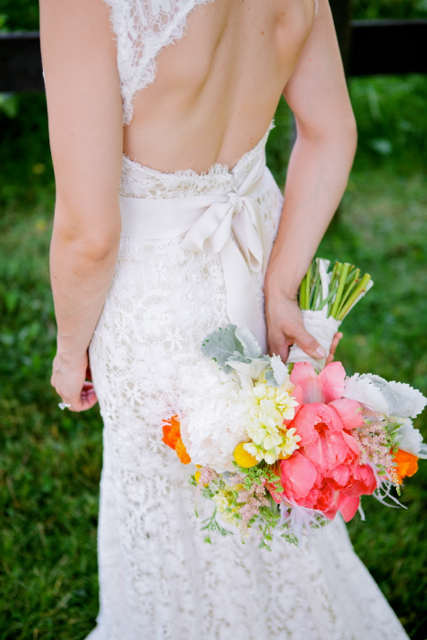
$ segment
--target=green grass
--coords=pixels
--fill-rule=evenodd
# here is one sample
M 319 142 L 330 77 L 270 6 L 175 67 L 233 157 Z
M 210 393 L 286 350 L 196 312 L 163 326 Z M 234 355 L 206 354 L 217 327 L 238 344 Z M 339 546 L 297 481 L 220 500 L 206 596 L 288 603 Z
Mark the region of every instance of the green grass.
M 353 171 L 338 222 L 330 230 L 321 244 L 319 254 L 330 258 L 339 257 L 354 263 L 371 273 L 376 286 L 345 320 L 343 327 L 345 336 L 339 355 L 349 372 L 374 372 L 387 378 L 408 382 L 427 394 L 427 339 L 425 332 L 427 309 L 425 286 L 427 279 L 427 231 L 425 223 L 427 208 L 427 187 L 425 176 L 421 173 L 403 177 L 391 171 Z M 421 462 L 419 474 L 405 483 L 401 501 L 409 510 L 388 509 L 370 499 L 363 499 L 367 519 L 363 524 L 357 516 L 350 526 L 350 533 L 356 550 L 377 581 L 412 638 L 426 640 L 427 612 L 425 608 L 425 594 L 427 587 L 427 549 L 425 542 L 427 531 L 427 465 Z M 427 439 L 427 416 L 425 412 L 415 423 Z

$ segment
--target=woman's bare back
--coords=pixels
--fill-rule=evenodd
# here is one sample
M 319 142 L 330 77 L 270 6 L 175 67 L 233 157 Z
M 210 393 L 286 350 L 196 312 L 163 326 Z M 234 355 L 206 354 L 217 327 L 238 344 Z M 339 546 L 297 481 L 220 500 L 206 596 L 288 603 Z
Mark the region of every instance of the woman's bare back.
M 132 159 L 152 168 L 167 172 L 190 169 L 201 173 L 217 162 L 233 167 L 241 156 L 255 145 L 267 129 L 276 109 L 279 98 L 295 67 L 299 55 L 312 27 L 315 14 L 314 0 L 217 0 L 197 7 L 189 16 L 185 36 L 173 45 L 164 49 L 157 58 L 158 69 L 155 81 L 138 94 L 134 101 L 134 117 L 124 131 L 124 152 Z

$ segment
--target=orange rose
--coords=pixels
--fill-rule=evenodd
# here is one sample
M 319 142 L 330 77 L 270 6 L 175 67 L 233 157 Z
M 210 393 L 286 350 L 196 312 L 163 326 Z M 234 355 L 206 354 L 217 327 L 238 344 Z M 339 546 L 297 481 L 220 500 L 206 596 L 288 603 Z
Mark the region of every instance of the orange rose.
M 418 470 L 418 458 L 414 455 L 402 450 L 400 448 L 394 458 L 394 462 L 398 465 L 394 468 L 397 478 L 398 485 L 402 483 L 403 478 L 408 477 L 412 477 Z
M 162 439 L 164 443 L 175 451 L 183 464 L 187 464 L 191 462 L 191 458 L 189 456 L 180 435 L 180 424 L 176 415 L 167 420 L 163 420 L 163 437 Z

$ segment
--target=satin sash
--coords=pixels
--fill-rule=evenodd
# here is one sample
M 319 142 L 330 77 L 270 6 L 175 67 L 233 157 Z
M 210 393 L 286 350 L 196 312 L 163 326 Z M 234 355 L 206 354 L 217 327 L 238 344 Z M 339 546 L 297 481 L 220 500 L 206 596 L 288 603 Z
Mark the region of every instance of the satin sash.
M 234 188 L 226 195 L 195 196 L 167 199 L 151 199 L 119 196 L 122 221 L 122 235 L 150 239 L 168 239 L 187 233 L 180 245 L 183 251 L 202 252 L 219 255 L 223 271 L 227 298 L 227 312 L 231 323 L 238 325 L 245 325 L 252 331 L 262 347 L 266 351 L 266 329 L 264 315 L 257 302 L 256 293 L 256 284 L 250 274 L 261 271 L 265 273 L 272 245 L 272 241 L 257 203 L 251 196 L 260 185 L 266 169 L 264 153 L 238 189 Z

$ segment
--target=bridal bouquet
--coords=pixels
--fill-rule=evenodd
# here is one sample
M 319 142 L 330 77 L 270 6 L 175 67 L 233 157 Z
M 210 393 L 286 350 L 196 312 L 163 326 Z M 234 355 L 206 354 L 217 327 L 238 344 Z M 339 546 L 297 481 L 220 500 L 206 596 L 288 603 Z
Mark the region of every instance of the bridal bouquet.
M 360 496 L 373 494 L 383 502 L 388 497 L 395 500 L 391 492 L 393 485 L 399 491 L 403 478 L 416 473 L 418 458 L 427 458 L 427 448 L 411 420 L 423 410 L 427 401 L 421 393 L 406 384 L 391 382 L 372 374 L 347 376 L 342 363 L 311 360 L 305 353 L 293 347 L 286 366 L 278 356 L 263 355 L 252 333 L 245 327 L 231 324 L 208 335 L 200 348 L 204 356 L 199 362 L 183 371 L 177 414 L 163 423 L 163 441 L 175 451 L 183 464 L 194 463 L 197 469 L 189 479 L 196 488 L 196 501 L 202 497 L 213 502 L 213 515 L 202 523 L 209 543 L 211 530 L 227 536 L 231 532 L 217 521 L 218 515 L 224 524 L 238 530 L 243 541 L 254 531 L 259 538 L 261 546 L 269 548 L 276 530 L 290 542 L 299 543 L 303 535 L 332 520 L 339 510 L 345 521 L 351 520 L 360 507 Z M 306 327 L 328 351 L 338 325 L 352 307 L 372 285 L 372 281 L 353 267 L 336 263 L 330 272 L 328 261 L 317 259 L 312 264 L 300 287 L 300 302 Z

